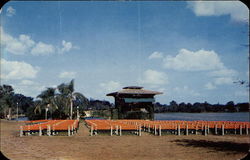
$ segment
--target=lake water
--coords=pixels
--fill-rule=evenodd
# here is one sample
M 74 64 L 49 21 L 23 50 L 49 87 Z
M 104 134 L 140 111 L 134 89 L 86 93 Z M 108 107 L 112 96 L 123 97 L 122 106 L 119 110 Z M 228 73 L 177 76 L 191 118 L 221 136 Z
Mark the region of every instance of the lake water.
M 156 113 L 155 116 L 155 120 L 183 120 L 192 121 L 196 120 L 213 121 L 242 121 L 249 122 L 249 112 L 238 112 L 236 113 Z
M 156 113 L 155 116 L 155 120 L 183 120 L 192 121 L 196 120 L 213 121 L 243 121 L 248 122 L 250 121 L 249 117 L 250 113 L 248 112 L 227 113 L 179 113 L 173 112 L 175 113 Z M 19 116 L 18 121 L 25 121 L 29 119 L 26 117 L 20 117 Z
M 17 120 L 16 118 L 14 119 L 12 120 L 23 121 L 28 121 L 28 117 L 19 117 Z

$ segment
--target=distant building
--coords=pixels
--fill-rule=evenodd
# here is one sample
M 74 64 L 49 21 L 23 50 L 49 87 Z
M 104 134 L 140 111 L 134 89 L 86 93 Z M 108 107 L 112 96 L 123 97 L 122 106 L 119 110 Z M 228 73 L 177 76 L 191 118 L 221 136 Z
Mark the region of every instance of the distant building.
M 160 94 L 164 94 L 161 92 L 146 90 L 144 90 L 143 87 L 134 86 L 130 86 L 128 87 L 124 87 L 122 90 L 115 92 L 107 94 L 107 96 L 113 96 L 115 99 L 115 108 L 117 112 L 117 118 L 120 119 L 148 119 L 153 120 L 154 118 L 154 107 L 153 102 L 155 102 L 154 96 Z M 114 118 L 114 113 L 113 111 L 112 118 Z

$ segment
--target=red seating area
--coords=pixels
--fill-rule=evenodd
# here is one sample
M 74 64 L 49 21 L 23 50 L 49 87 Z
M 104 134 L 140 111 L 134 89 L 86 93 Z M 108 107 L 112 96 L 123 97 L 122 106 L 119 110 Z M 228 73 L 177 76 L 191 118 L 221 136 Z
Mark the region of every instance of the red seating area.
M 44 132 L 47 132 L 47 135 L 55 135 L 56 133 L 65 131 L 68 132 L 68 135 L 72 135 L 75 131 L 76 132 L 79 126 L 79 121 L 77 120 L 38 120 L 34 121 L 25 121 L 26 125 L 22 126 L 20 126 L 20 136 L 25 135 L 27 132 L 27 135 L 29 135 L 33 133 L 39 132 L 40 137 Z
M 139 134 L 140 130 L 152 133 L 156 135 L 160 135 L 165 132 L 173 133 L 178 135 L 183 134 L 196 134 L 200 133 L 206 135 L 210 133 L 217 134 L 221 134 L 221 135 L 233 133 L 236 134 L 248 134 L 248 133 L 250 126 L 250 122 L 223 121 L 178 121 L 180 120 L 172 121 L 159 121 L 139 120 L 87 120 L 85 121 L 88 127 L 94 131 L 91 132 L 96 132 L 112 130 L 119 128 L 120 132 L 125 131 L 135 131 Z
M 85 120 L 86 124 L 91 127 L 91 126 L 96 130 L 108 130 L 112 129 L 110 128 L 115 129 L 117 125 L 118 126 L 122 128 L 122 130 L 137 130 L 139 122 L 143 122 L 139 120 L 132 120 L 134 121 L 128 120 Z
M 154 121 L 146 120 L 85 120 L 86 124 L 90 131 L 90 135 L 96 135 L 100 133 L 110 133 L 110 135 L 122 135 L 122 133 L 130 133 L 135 134 L 140 136 L 144 132 L 148 132 L 155 135 L 172 134 L 178 135 L 185 134 L 183 135 L 196 134 L 202 134 L 206 135 L 211 134 L 219 135 L 232 134 L 238 134 L 242 135 L 244 134 L 248 135 L 250 127 L 250 122 L 223 121 L 178 121 L 180 120 L 172 121 L 162 121 L 158 120 Z M 46 135 L 50 136 L 52 135 L 56 135 L 60 132 L 61 133 L 66 133 L 66 135 L 70 136 L 77 132 L 79 125 L 79 120 L 38 120 L 36 121 L 25 121 L 26 125 L 20 127 L 20 136 L 27 135 L 38 134 L 39 136 Z

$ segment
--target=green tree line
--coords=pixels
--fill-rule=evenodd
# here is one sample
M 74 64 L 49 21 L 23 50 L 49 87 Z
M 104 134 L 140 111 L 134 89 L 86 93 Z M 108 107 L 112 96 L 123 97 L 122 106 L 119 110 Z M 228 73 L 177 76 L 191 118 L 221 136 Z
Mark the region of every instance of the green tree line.
M 207 112 L 248 112 L 249 110 L 249 103 L 238 103 L 236 104 L 232 101 L 230 101 L 223 105 L 224 104 L 210 104 L 207 102 L 201 103 L 197 102 L 192 104 L 190 103 L 186 103 L 182 102 L 178 104 L 176 101 L 171 101 L 169 105 L 165 104 L 160 104 L 159 102 L 155 103 L 155 113 L 170 112 L 190 112 L 194 113 Z
M 14 88 L 10 85 L 0 85 L 0 118 L 12 119 L 13 115 L 19 114 L 23 114 L 31 120 L 38 119 L 72 119 L 76 118 L 77 114 L 77 109 L 81 114 L 87 108 L 89 104 L 89 100 L 82 94 L 74 91 L 74 80 L 72 80 L 68 83 L 63 83 L 57 86 L 56 88 L 50 87 L 41 92 L 34 100 L 32 97 L 27 97 L 21 94 L 14 93 Z
M 74 80 L 72 80 L 68 83 L 63 83 L 55 87 L 48 87 L 38 95 L 37 95 L 35 99 L 21 94 L 15 93 L 13 87 L 10 85 L 5 84 L 0 86 L 0 118 L 4 118 L 9 119 L 13 118 L 17 113 L 23 115 L 27 117 L 31 120 L 40 119 L 72 119 L 76 118 L 77 114 L 77 109 L 81 115 L 85 110 L 94 110 L 99 112 L 101 111 L 110 110 L 116 106 L 108 101 L 102 100 L 87 99 L 84 95 L 74 90 Z M 210 104 L 206 102 L 202 103 L 197 102 L 192 104 L 183 102 L 178 104 L 177 102 L 172 101 L 168 104 L 161 104 L 158 102 L 154 104 L 154 113 L 169 112 L 210 112 L 249 112 L 249 103 L 239 103 L 235 104 L 232 100 L 225 104 Z

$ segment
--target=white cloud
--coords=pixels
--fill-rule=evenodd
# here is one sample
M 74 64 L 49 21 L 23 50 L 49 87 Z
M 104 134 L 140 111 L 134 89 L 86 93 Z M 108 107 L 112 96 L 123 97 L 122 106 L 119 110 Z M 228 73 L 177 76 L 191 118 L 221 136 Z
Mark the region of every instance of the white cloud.
M 249 15 L 248 7 L 246 5 L 239 1 L 197 1 L 193 2 L 188 2 L 188 8 L 189 8 L 194 12 L 196 16 L 215 16 L 230 15 L 231 19 L 235 21 L 246 22 L 248 21 Z
M 11 6 L 10 5 L 7 9 L 7 16 L 11 17 L 16 14 L 16 10 Z
M 33 81 L 29 80 L 23 80 L 18 84 L 25 85 L 31 85 L 35 84 Z
M 208 82 L 205 86 L 205 88 L 209 90 L 216 89 L 216 86 L 219 85 L 232 85 L 233 83 L 233 78 L 234 80 L 233 76 L 234 77 L 239 73 L 236 71 L 231 69 L 223 68 L 224 69 L 209 72 L 208 75 L 213 78 L 212 81 L 213 82 Z
M 187 95 L 196 96 L 200 96 L 200 93 L 197 92 L 192 89 L 191 89 L 187 86 L 183 86 L 185 87 L 176 87 L 173 89 L 174 91 L 175 92 L 182 95 Z
M 42 43 L 44 42 L 38 42 L 34 47 L 33 49 L 32 47 L 31 54 L 34 55 L 48 55 L 55 52 L 55 49 L 53 45 Z
M 239 73 L 238 72 L 232 69 L 228 69 L 223 63 L 218 55 L 215 51 L 209 51 L 201 49 L 201 50 L 196 51 L 192 51 L 185 49 L 181 49 L 177 55 L 173 57 L 174 56 L 168 56 L 164 59 L 163 60 L 163 66 L 168 69 L 172 69 L 180 71 L 207 71 L 207 75 L 212 78 L 212 82 L 208 82 L 205 86 L 206 89 L 215 89 L 217 85 L 232 84 L 233 84 L 233 80 L 235 76 Z
M 231 85 L 233 84 L 233 80 L 234 78 L 238 73 L 238 72 L 232 69 L 228 69 L 225 67 L 222 69 L 221 69 L 209 72 L 208 75 L 211 77 L 213 77 L 213 84 L 211 83 L 213 86 L 220 85 Z M 209 89 L 209 88 L 210 87 L 206 88 Z
M 99 84 L 99 85 L 104 91 L 105 92 L 111 92 L 116 91 L 122 88 L 121 84 L 118 82 L 114 81 L 110 81 L 108 82 L 104 82 Z
M 242 91 L 237 91 L 235 92 L 235 96 L 239 97 L 243 97 L 241 96 L 245 97 L 249 97 L 249 90 L 246 90 Z
M 45 43 L 43 42 L 38 42 L 38 43 L 31 39 L 31 37 L 27 35 L 23 34 L 19 35 L 18 39 L 14 37 L 9 34 L 5 33 L 2 27 L 0 27 L 1 31 L 1 44 L 3 44 L 3 48 L 6 52 L 17 55 L 30 54 L 38 56 L 39 55 L 49 55 L 55 53 L 63 53 L 68 52 L 73 49 L 77 49 L 79 47 L 73 46 L 72 42 L 66 42 L 64 39 L 62 42 L 62 47 L 55 47 L 54 45 Z
M 167 75 L 163 72 L 161 72 L 154 70 L 149 69 L 147 70 L 143 73 L 142 79 L 139 80 L 140 83 L 145 84 L 151 85 L 151 87 L 155 86 L 155 87 L 159 85 L 167 84 L 168 83 L 168 79 Z
M 209 82 L 205 85 L 205 87 L 206 89 L 211 90 L 216 89 L 216 87 L 213 83 Z
M 229 84 L 233 84 L 233 79 L 230 77 L 219 77 L 214 79 L 214 83 L 217 85 Z
M 203 71 L 210 70 L 221 69 L 224 67 L 222 62 L 220 60 L 219 56 L 213 51 L 200 50 L 195 52 L 187 50 L 188 49 L 181 49 L 178 54 L 174 57 L 171 56 L 167 56 L 164 60 L 164 67 L 169 69 L 173 69 L 183 71 Z
M 236 71 L 232 69 L 231 69 L 224 68 L 219 70 L 213 71 L 212 70 L 209 74 L 210 76 L 215 77 L 221 76 L 228 77 L 232 77 L 236 75 L 237 75 L 237 71 Z
M 66 42 L 64 39 L 62 42 L 62 47 L 63 48 L 59 49 L 59 53 L 69 52 L 73 47 L 72 43 L 70 42 Z
M 31 47 L 33 47 L 35 43 L 28 35 L 21 34 L 18 38 L 15 38 L 8 34 L 4 32 L 3 28 L 1 26 L 1 43 L 2 43 L 5 50 L 10 53 L 17 55 L 21 55 L 27 53 Z
M 147 58 L 150 59 L 159 59 L 163 58 L 163 54 L 160 52 L 154 52 Z
M 72 78 L 70 79 L 75 78 L 76 74 L 76 72 L 72 72 L 64 71 L 65 72 L 61 72 L 58 77 L 61 78 Z
M 21 80 L 19 83 L 15 84 L 11 84 L 13 87 L 16 93 L 20 93 L 26 96 L 36 97 L 39 93 L 45 89 L 45 86 L 42 85 L 37 82 L 36 82 L 29 80 L 23 79 L 25 80 Z
M 8 80 L 13 80 L 29 78 L 29 79 L 34 78 L 35 78 L 39 70 L 39 68 L 38 67 L 34 67 L 30 64 L 24 62 L 14 61 L 8 61 L 4 59 L 1 59 L 1 78 Z

